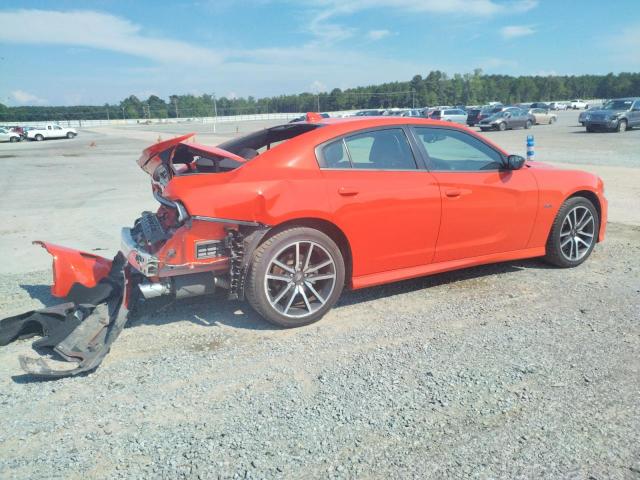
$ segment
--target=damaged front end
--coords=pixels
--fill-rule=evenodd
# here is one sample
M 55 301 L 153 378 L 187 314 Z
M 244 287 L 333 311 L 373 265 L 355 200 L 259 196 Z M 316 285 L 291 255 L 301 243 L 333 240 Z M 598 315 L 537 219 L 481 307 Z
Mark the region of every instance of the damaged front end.
M 111 260 L 95 255 L 41 241 L 34 242 L 47 250 L 53 257 L 53 274 L 52 295 L 67 300 L 63 304 L 30 312 L 0 320 L 0 347 L 18 339 L 41 336 L 33 345 L 34 350 L 51 358 L 20 357 L 21 366 L 27 373 L 46 378 L 73 376 L 94 370 L 99 366 L 128 320 L 129 312 L 140 299 L 169 295 L 180 298 L 213 293 L 216 288 L 227 289 L 229 298 L 243 298 L 243 278 L 249 261 L 245 252 L 251 252 L 268 229 L 257 222 L 191 215 L 180 201 L 163 196 L 163 191 L 173 177 L 185 173 L 214 173 L 233 170 L 244 162 L 243 158 L 218 148 L 184 143 L 190 135 L 154 144 L 144 151 L 137 164 L 151 176 L 153 193 L 160 206 L 156 212 L 143 212 L 131 228 L 122 228 L 120 252 Z

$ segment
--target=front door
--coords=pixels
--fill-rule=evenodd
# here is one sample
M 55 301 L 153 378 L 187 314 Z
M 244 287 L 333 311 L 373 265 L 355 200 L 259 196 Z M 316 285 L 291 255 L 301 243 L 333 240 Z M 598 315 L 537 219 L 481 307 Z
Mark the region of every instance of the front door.
M 537 210 L 538 193 L 536 181 L 526 166 L 519 170 L 513 171 L 503 169 L 503 158 L 500 152 L 481 140 L 463 131 L 434 127 L 414 127 L 414 133 L 427 154 L 429 168 L 439 183 L 442 202 L 442 220 L 433 263 L 462 259 L 517 250 L 526 248 L 534 223 Z
M 335 213 L 334 221 L 344 232 L 349 239 L 353 258 L 353 277 L 427 264 L 433 259 L 440 221 L 441 204 L 439 186 L 431 173 L 419 167 L 405 130 L 398 126 L 364 131 L 334 140 L 319 148 L 319 159 L 328 190 L 328 196 Z

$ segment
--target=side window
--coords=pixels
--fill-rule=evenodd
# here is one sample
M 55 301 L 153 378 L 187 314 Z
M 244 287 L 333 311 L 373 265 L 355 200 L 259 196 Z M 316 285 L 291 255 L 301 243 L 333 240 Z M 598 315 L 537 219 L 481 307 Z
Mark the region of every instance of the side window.
M 351 166 L 345 145 L 344 140 L 340 139 L 323 146 L 320 162 L 320 166 L 323 168 L 351 168 Z
M 464 132 L 446 129 L 425 127 L 415 127 L 414 130 L 418 139 L 423 145 L 429 158 L 430 170 L 435 171 L 471 171 L 496 170 L 502 167 L 502 155 L 483 142 Z
M 54 129 L 57 130 L 61 130 L 61 127 L 59 126 L 54 126 Z
M 50 130 L 53 128 L 51 126 L 47 126 L 47 129 Z
M 351 162 L 353 168 L 361 169 L 392 170 L 413 170 L 417 168 L 412 152 L 403 129 L 386 129 L 384 130 L 377 130 L 355 135 L 345 138 L 345 142 Z

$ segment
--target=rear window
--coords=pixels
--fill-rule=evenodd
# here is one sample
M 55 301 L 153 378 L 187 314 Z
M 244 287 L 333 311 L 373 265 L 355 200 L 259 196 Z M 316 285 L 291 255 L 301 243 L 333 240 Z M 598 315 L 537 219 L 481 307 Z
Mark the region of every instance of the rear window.
M 395 170 L 416 170 L 417 166 L 407 138 L 403 130 L 399 128 L 376 130 L 354 135 L 337 140 L 325 145 L 321 150 L 319 161 L 321 168 L 342 169 Z

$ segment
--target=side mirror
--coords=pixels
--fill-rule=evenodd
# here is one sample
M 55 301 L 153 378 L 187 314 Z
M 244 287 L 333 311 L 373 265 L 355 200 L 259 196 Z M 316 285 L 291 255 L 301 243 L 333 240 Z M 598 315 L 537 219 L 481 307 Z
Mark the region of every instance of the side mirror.
M 509 155 L 507 158 L 507 167 L 505 167 L 509 170 L 518 170 L 522 168 L 525 162 L 525 158 L 521 156 L 517 155 Z

